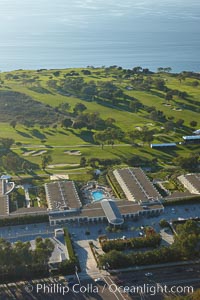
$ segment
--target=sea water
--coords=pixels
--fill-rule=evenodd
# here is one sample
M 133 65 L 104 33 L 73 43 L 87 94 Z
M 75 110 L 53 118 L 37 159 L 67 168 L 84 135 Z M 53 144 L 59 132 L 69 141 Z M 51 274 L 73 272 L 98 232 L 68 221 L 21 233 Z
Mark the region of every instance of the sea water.
M 95 67 L 116 65 L 126 68 L 137 66 L 150 69 L 154 71 L 159 67 L 171 67 L 174 72 L 186 70 L 200 72 L 200 2 L 195 0 L 188 1 L 182 0 L 133 0 L 57 0 L 0 0 L 0 71 L 20 69 L 59 68 L 96 66 Z

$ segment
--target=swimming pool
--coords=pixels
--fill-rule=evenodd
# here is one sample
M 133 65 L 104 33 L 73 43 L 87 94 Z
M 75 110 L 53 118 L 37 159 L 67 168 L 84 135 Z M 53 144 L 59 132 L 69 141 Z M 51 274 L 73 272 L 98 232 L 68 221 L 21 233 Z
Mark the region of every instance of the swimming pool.
M 101 190 L 96 190 L 91 193 L 94 200 L 94 201 L 98 201 L 104 198 L 105 198 L 105 193 Z

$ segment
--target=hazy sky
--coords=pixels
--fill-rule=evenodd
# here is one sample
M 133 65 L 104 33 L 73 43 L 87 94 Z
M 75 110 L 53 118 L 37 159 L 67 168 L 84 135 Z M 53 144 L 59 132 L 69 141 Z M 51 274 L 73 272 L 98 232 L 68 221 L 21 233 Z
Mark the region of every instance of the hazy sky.
M 0 34 L 13 33 L 21 30 L 32 33 L 38 34 L 46 31 L 62 30 L 72 31 L 79 30 L 88 30 L 88 32 L 94 28 L 102 29 L 102 27 L 111 28 L 114 24 L 117 30 L 128 30 L 129 25 L 135 27 L 135 30 L 149 30 L 155 31 L 164 30 L 165 23 L 171 21 L 171 30 L 181 30 L 182 28 L 190 31 L 198 30 L 200 15 L 200 0 L 108 0 L 20 0 L 0 0 Z

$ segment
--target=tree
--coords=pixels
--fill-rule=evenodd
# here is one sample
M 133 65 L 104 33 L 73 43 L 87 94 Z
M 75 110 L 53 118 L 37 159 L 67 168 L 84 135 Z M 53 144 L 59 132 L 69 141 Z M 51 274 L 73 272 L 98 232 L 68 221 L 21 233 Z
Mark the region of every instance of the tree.
M 161 72 L 166 73 L 172 72 L 170 71 L 172 70 L 171 67 L 166 67 L 162 68 L 164 67 L 159 67 L 158 69 L 157 67 L 157 72 L 159 73 L 163 73 Z
M 10 138 L 1 138 L 0 141 L 2 145 L 2 146 L 5 150 L 9 150 L 13 143 L 14 143 L 14 139 Z
M 115 139 L 116 140 L 121 140 L 123 138 L 124 134 L 124 132 L 118 128 L 114 128 L 108 127 L 107 129 L 101 132 L 103 140 L 109 142 L 107 143 L 113 146 L 111 147 L 113 147 Z
M 194 120 L 190 122 L 190 126 L 192 127 L 196 127 L 197 125 L 197 121 L 194 121 Z
M 114 145 L 114 140 L 110 139 L 112 140 L 108 140 L 108 144 L 112 146 L 112 150 Z
M 172 68 L 170 67 L 165 67 L 164 70 L 164 72 L 168 73 L 172 71 Z
M 84 69 L 80 71 L 85 75 L 91 75 L 91 71 L 90 71 L 86 69 L 87 70 Z
M 153 120 L 154 121 L 158 121 L 159 119 L 158 112 L 155 110 L 151 111 L 151 112 L 149 116 L 149 118 Z
M 73 122 L 70 118 L 66 118 L 62 120 L 61 123 L 61 127 L 68 128 L 72 126 Z
M 177 119 L 176 126 L 178 127 L 182 127 L 184 123 L 184 120 L 183 119 L 179 119 L 178 121 Z
M 130 101 L 129 103 L 129 107 L 132 112 L 137 112 L 138 110 L 138 102 L 134 101 Z
M 77 114 L 81 112 L 82 112 L 88 108 L 82 103 L 77 103 L 74 108 L 73 110 L 75 114 Z
M 26 169 L 30 168 L 30 163 L 28 161 L 24 160 L 21 165 L 21 169 L 24 170 L 28 170 Z
M 133 71 L 133 72 L 137 74 L 142 72 L 142 67 L 138 66 L 137 66 L 132 69 Z
M 53 89 L 57 89 L 57 81 L 55 80 L 49 80 L 48 82 L 47 80 L 47 85 L 48 87 Z
M 111 250 L 111 251 L 107 253 L 100 257 L 99 261 L 101 266 L 106 266 L 106 262 L 107 263 L 109 264 L 111 268 L 116 268 L 128 267 L 128 266 L 130 263 L 128 259 L 124 254 L 119 251 L 115 250 Z
M 56 71 L 52 73 L 54 74 L 53 75 L 56 77 L 58 77 L 60 75 L 60 71 Z
M 192 154 L 188 157 L 185 157 L 179 156 L 175 158 L 174 157 L 174 161 L 173 159 L 175 165 L 179 166 L 179 167 L 188 171 L 196 171 L 198 169 L 199 161 L 199 155 L 197 154 Z
M 181 72 L 178 76 L 178 78 L 181 85 L 182 81 L 183 79 L 185 82 L 186 77 L 186 74 L 182 73 Z
M 150 144 L 153 140 L 154 139 L 153 135 L 154 137 L 154 131 L 152 130 L 148 130 L 145 125 L 142 129 L 141 136 L 141 140 L 144 142 L 146 142 Z
M 102 132 L 96 132 L 93 137 L 95 138 L 93 139 L 97 142 L 101 144 L 101 148 L 103 149 L 104 145 L 104 143 L 106 140 L 105 134 Z
M 169 225 L 168 221 L 165 219 L 161 219 L 159 223 L 159 225 L 163 228 L 170 226 Z
M 6 153 L 6 155 L 2 156 L 2 163 L 3 167 L 7 170 L 15 170 L 15 171 L 19 169 L 20 165 L 21 166 L 19 157 L 15 154 L 11 152 L 7 152 L 9 153 Z
M 70 108 L 70 104 L 66 102 L 61 102 L 63 103 L 59 104 L 58 108 L 63 111 L 64 111 L 64 112 L 69 110 Z
M 165 98 L 168 102 L 173 99 L 173 95 L 171 91 L 168 91 L 165 96 Z
M 83 155 L 80 160 L 80 165 L 81 167 L 85 167 L 86 165 L 87 160 L 86 159 Z
M 182 256 L 186 256 L 186 258 L 190 258 L 194 256 L 195 252 L 199 250 L 198 248 L 200 230 L 198 225 L 196 221 L 190 220 L 188 220 L 183 224 L 178 225 L 176 229 L 177 233 L 175 237 L 175 241 L 173 245 L 173 247 L 178 248 L 178 249 L 182 255 Z
M 93 81 L 89 82 L 84 88 L 83 86 L 82 93 L 84 97 L 85 98 L 89 100 L 94 100 L 95 96 L 97 93 L 97 89 L 96 84 Z
M 171 131 L 174 127 L 174 123 L 171 121 L 167 121 L 164 125 L 165 132 L 167 132 Z
M 163 67 L 158 67 L 157 70 L 158 73 L 162 73 L 163 71 Z
M 57 129 L 58 125 L 57 124 L 53 124 L 52 127 L 53 129 Z
M 110 127 L 111 126 L 117 121 L 113 118 L 111 117 L 110 117 L 106 119 L 105 122 L 106 126 Z
M 10 126 L 13 127 L 14 130 L 17 124 L 16 120 L 12 120 L 10 123 Z
M 46 155 L 44 155 L 40 158 L 42 158 L 42 169 L 45 170 L 48 164 L 52 162 L 52 158 L 50 154 Z
M 128 132 L 128 137 L 131 139 L 131 143 L 134 143 L 135 140 L 140 138 L 141 134 L 139 130 L 136 130 Z
M 160 78 L 156 79 L 155 78 L 154 82 L 156 89 L 161 90 L 161 91 L 165 90 L 166 86 L 165 88 L 165 81 L 162 79 L 158 79 Z

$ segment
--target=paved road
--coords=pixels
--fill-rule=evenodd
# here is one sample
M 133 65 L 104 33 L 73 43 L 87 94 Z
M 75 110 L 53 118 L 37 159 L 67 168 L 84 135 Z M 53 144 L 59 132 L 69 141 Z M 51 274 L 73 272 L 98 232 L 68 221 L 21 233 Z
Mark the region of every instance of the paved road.
M 23 145 L 23 148 L 50 148 L 48 147 L 55 148 L 68 148 L 85 147 L 99 147 L 97 148 L 101 147 L 101 145 L 89 144 L 83 144 L 67 145 L 47 145 L 47 146 L 39 144 L 40 145 L 34 145 L 28 144 L 30 145 Z M 114 147 L 118 146 L 123 147 L 129 147 L 133 145 L 131 144 L 114 144 L 113 146 L 111 145 L 105 144 L 104 147 Z M 12 150 L 19 149 L 22 147 L 11 147 Z
M 120 274 L 116 276 L 108 276 L 102 277 L 102 280 L 97 282 L 91 279 L 85 280 L 81 280 L 81 287 L 75 277 L 73 279 L 73 283 L 69 284 L 69 280 L 64 277 L 43 279 L 26 282 L 22 282 L 0 285 L 0 300 L 6 300 L 12 299 L 21 300 L 47 300 L 56 299 L 60 300 L 64 299 L 81 300 L 128 300 L 132 299 L 137 300 L 163 300 L 166 295 L 172 294 L 171 289 L 173 287 L 173 294 L 176 295 L 184 294 L 179 288 L 185 289 L 185 294 L 189 291 L 191 291 L 190 286 L 195 290 L 200 287 L 200 265 L 189 265 L 191 266 L 172 267 L 168 267 L 157 269 L 151 269 L 144 271 L 143 270 Z M 152 272 L 152 276 L 144 276 L 148 272 Z M 135 293 L 133 287 L 138 288 Z M 175 291 L 175 285 L 179 290 Z M 130 293 L 127 292 L 129 287 Z M 165 285 L 168 286 L 164 289 Z
M 40 223 L 42 224 L 37 224 L 19 225 L 15 226 L 1 227 L 0 230 L 0 238 L 4 238 L 12 242 L 14 242 L 17 240 L 28 241 L 34 239 L 39 236 L 44 237 L 52 237 L 54 234 L 54 228 L 49 226 L 49 223 Z
M 91 239 L 98 248 L 98 235 L 105 234 L 110 238 L 115 238 L 124 236 L 138 236 L 138 234 L 141 230 L 141 225 L 150 225 L 154 227 L 158 233 L 160 230 L 159 223 L 160 219 L 165 218 L 169 220 L 176 219 L 179 217 L 183 218 L 195 217 L 200 215 L 200 206 L 196 205 L 184 205 L 182 206 L 173 206 L 174 210 L 170 207 L 165 208 L 165 213 L 159 216 L 151 218 L 147 218 L 143 217 L 136 221 L 131 221 L 127 222 L 128 228 L 118 233 L 107 233 L 106 228 L 107 224 L 104 223 L 100 224 L 83 224 L 85 225 L 71 224 L 68 228 L 73 235 L 73 240 L 81 261 L 84 270 L 85 265 L 85 271 L 81 274 L 86 276 L 86 268 L 88 268 L 88 275 L 96 278 L 101 275 L 96 268 L 95 262 L 92 258 L 90 251 L 88 247 L 88 243 Z M 144 283 L 150 283 L 152 279 L 155 283 L 166 283 L 170 284 L 176 282 L 177 278 L 182 281 L 191 279 L 197 287 L 200 280 L 198 269 L 199 265 L 196 271 L 194 272 L 185 271 L 184 268 L 180 273 L 176 268 L 172 269 L 165 268 L 153 271 L 153 276 L 150 278 L 145 278 L 144 271 L 136 272 L 127 278 L 127 282 L 128 284 L 132 275 L 137 284 L 139 282 Z M 42 224 L 36 224 L 5 227 L 0 228 L 0 236 L 14 242 L 18 240 L 28 241 L 38 236 L 45 237 L 53 237 L 54 233 L 54 227 L 50 227 L 48 223 L 44 223 Z M 94 292 L 86 296 L 85 294 L 78 295 L 70 290 L 70 294 L 66 296 L 70 299 L 115 299 L 121 300 L 120 296 L 116 296 L 108 290 L 109 294 L 102 295 L 102 292 L 100 298 Z M 55 299 L 55 296 L 41 297 L 27 294 L 22 287 L 22 298 L 18 298 L 14 294 L 13 298 L 9 298 L 0 292 L 0 299 L 36 299 Z M 145 295 L 133 295 L 137 298 L 132 299 L 141 299 Z M 124 297 L 128 297 L 127 293 L 121 295 Z M 86 231 L 90 231 L 90 235 L 86 235 Z M 56 299 L 63 299 L 60 295 Z M 85 277 L 80 274 L 81 280 Z M 155 295 L 156 299 L 162 299 Z
M 37 280 L 26 282 L 15 283 L 4 285 L 0 285 L 0 300 L 7 300 L 11 299 L 22 300 L 61 300 L 65 299 L 70 300 L 109 300 L 129 300 L 131 296 L 127 295 L 122 295 L 119 291 L 113 292 L 110 286 L 112 279 L 108 278 L 104 279 L 100 282 L 96 282 L 93 280 L 87 280 L 81 281 L 81 287 L 76 280 L 73 284 L 69 284 L 63 277 L 59 277 L 61 278 L 58 280 L 54 278 Z
M 120 281 L 121 290 L 125 289 L 126 286 L 128 286 L 130 291 L 129 295 L 134 299 L 142 299 L 139 297 L 144 297 L 144 299 L 163 300 L 165 295 L 169 295 L 173 293 L 174 295 L 185 294 L 192 291 L 192 287 L 194 290 L 200 287 L 200 264 L 184 266 L 176 266 L 170 267 L 168 266 L 157 269 L 150 269 L 137 271 L 126 273 L 122 273 L 116 276 L 112 276 L 112 281 L 116 282 Z M 150 276 L 146 276 L 149 272 Z M 141 293 L 137 293 L 138 290 Z

